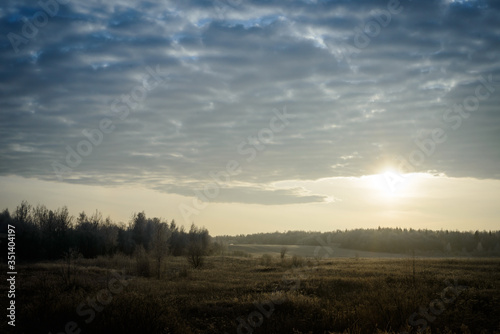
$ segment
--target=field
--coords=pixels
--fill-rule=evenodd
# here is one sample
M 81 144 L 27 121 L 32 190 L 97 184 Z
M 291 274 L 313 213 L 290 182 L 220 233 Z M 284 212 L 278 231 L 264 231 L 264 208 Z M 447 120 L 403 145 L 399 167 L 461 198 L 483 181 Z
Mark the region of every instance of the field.
M 400 258 L 408 255 L 403 254 L 372 252 L 362 251 L 340 248 L 338 245 L 329 243 L 327 252 L 323 251 L 319 252 L 318 246 L 296 245 L 287 245 L 287 254 L 305 257 L 315 257 L 315 252 L 319 253 L 317 255 L 322 256 L 326 253 L 329 257 L 338 258 L 351 258 L 355 257 L 372 258 Z M 275 256 L 279 256 L 280 252 L 283 247 L 282 245 L 272 245 L 250 244 L 238 244 L 234 245 L 228 245 L 228 252 L 243 252 L 251 254 L 255 256 L 259 256 L 263 254 L 269 254 Z
M 500 333 L 500 259 L 440 259 L 403 257 L 395 258 L 368 258 L 364 252 L 354 252 L 353 257 L 314 258 L 314 250 L 290 246 L 284 260 L 279 257 L 280 246 L 230 246 L 231 255 L 208 256 L 200 269 L 191 269 L 185 257 L 168 257 L 163 265 L 160 280 L 155 275 L 153 258 L 146 262 L 120 255 L 92 259 L 77 259 L 70 262 L 46 262 L 19 266 L 16 290 L 16 330 L 2 322 L 0 332 L 5 333 L 254 333 L 384 333 L 416 332 L 421 329 L 427 333 Z M 138 270 L 145 267 L 150 271 Z

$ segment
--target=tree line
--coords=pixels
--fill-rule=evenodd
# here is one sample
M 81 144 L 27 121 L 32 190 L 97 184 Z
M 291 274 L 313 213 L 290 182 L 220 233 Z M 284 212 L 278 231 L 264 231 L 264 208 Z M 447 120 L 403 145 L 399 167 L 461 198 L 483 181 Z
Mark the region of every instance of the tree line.
M 367 229 L 339 230 L 328 232 L 296 231 L 262 233 L 232 236 L 222 236 L 216 238 L 227 243 L 252 244 L 297 245 L 306 245 L 317 246 L 325 243 L 334 244 L 344 248 L 366 251 L 398 253 L 405 253 L 416 251 L 423 254 L 456 255 L 500 256 L 500 231 L 462 231 L 436 230 L 404 228 L 380 228 L 374 229 Z
M 120 225 L 115 223 L 109 218 L 103 218 L 102 214 L 97 211 L 91 215 L 81 212 L 76 218 L 70 215 L 67 207 L 50 210 L 44 205 L 33 206 L 24 200 L 11 215 L 7 208 L 0 213 L 0 232 L 6 233 L 8 224 L 14 225 L 16 230 L 16 255 L 18 260 L 25 261 L 32 261 L 60 259 L 70 252 L 77 252 L 86 258 L 93 258 L 103 255 L 112 255 L 119 252 L 129 255 L 139 252 L 146 252 L 152 254 L 159 262 L 165 255 L 182 256 L 191 256 L 195 254 L 197 259 L 202 255 L 210 253 L 212 246 L 211 237 L 207 229 L 198 227 L 193 224 L 187 232 L 184 226 L 177 225 L 175 221 L 168 222 L 156 217 L 148 218 L 144 212 L 135 213 L 128 225 Z
M 420 253 L 444 255 L 500 256 L 500 231 L 460 231 L 396 228 L 339 230 L 327 232 L 295 231 L 249 234 L 245 235 L 211 237 L 207 229 L 198 227 L 192 224 L 188 231 L 173 220 L 169 222 L 156 217 L 148 218 L 144 212 L 135 213 L 127 225 L 116 224 L 109 217 L 105 218 L 97 211 L 90 215 L 82 212 L 76 217 L 70 215 L 66 207 L 50 210 L 43 205 L 32 206 L 24 200 L 12 214 L 6 209 L 0 213 L 0 231 L 5 237 L 8 224 L 16 225 L 16 256 L 19 261 L 33 261 L 60 259 L 70 251 L 76 252 L 86 258 L 93 258 L 104 255 L 112 255 L 119 252 L 130 256 L 139 252 L 150 254 L 160 263 L 165 255 L 186 256 L 195 267 L 201 265 L 203 255 L 220 252 L 224 245 L 232 243 L 249 244 L 300 245 L 313 245 L 335 244 L 341 247 L 365 251 L 400 253 L 416 252 Z M 0 245 L 5 242 L 6 238 L 0 238 Z M 2 260 L 6 261 L 4 252 Z

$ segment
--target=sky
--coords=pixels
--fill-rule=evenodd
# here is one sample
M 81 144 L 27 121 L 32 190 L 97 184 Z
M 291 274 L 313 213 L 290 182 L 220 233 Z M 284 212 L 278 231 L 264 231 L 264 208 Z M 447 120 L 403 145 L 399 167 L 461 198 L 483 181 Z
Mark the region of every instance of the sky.
M 339 229 L 389 227 L 465 230 L 499 230 L 500 224 L 500 2 L 479 0 L 401 1 L 296 0 L 72 1 L 66 0 L 6 1 L 0 7 L 0 207 L 12 210 L 23 200 L 55 209 L 66 205 L 72 214 L 99 210 L 117 222 L 128 223 L 134 213 L 141 212 L 189 226 L 192 222 L 205 227 L 214 235 L 296 230 L 326 231 Z

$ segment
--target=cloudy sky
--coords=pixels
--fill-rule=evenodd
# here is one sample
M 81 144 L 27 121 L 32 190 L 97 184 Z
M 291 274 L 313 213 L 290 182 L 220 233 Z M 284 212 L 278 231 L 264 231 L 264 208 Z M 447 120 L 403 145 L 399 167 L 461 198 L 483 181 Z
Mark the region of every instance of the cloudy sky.
M 0 5 L 0 204 L 12 210 L 24 199 L 56 208 L 66 204 L 72 213 L 99 210 L 117 221 L 127 222 L 133 212 L 145 210 L 147 215 L 206 226 L 213 235 L 284 230 L 322 230 L 385 226 L 467 230 L 500 228 L 500 3 L 494 1 L 454 0 L 432 1 L 265 0 L 63 1 L 6 1 Z

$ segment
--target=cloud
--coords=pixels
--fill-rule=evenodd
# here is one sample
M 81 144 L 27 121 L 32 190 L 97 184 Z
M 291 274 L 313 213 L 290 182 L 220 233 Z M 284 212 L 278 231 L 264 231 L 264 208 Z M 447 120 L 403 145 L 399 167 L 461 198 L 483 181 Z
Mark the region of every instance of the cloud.
M 327 201 L 329 197 L 322 195 L 317 195 L 311 194 L 301 188 L 275 189 L 271 187 L 266 187 L 233 185 L 229 187 L 222 187 L 218 186 L 214 183 L 208 183 L 204 184 L 192 184 L 179 186 L 179 185 L 156 186 L 155 189 L 165 192 L 177 194 L 185 196 L 192 196 L 193 192 L 197 195 L 198 199 L 205 202 L 240 203 L 268 205 L 296 204 L 313 203 L 317 202 L 319 203 Z M 217 195 L 211 198 L 211 194 Z
M 140 184 L 184 195 L 192 195 L 196 187 L 209 181 L 209 172 L 221 170 L 230 159 L 240 162 L 242 171 L 234 180 L 249 186 L 227 185 L 217 201 L 281 204 L 324 201 L 322 197 L 289 190 L 270 189 L 266 185 L 283 180 L 311 180 L 339 176 L 358 176 L 376 173 L 379 166 L 399 155 L 407 159 L 433 129 L 442 127 L 448 136 L 415 172 L 433 170 L 450 176 L 498 179 L 500 123 L 498 39 L 500 34 L 499 5 L 490 1 L 401 1 L 402 12 L 392 15 L 390 23 L 371 39 L 369 45 L 353 53 L 348 62 L 341 47 L 355 46 L 356 28 L 374 20 L 373 15 L 387 8 L 387 1 L 214 1 L 165 1 L 157 3 L 120 0 L 107 2 L 90 1 L 59 6 L 59 11 L 15 52 L 6 34 L 13 33 L 22 36 L 24 22 L 43 9 L 34 2 L 8 2 L 0 13 L 0 28 L 4 33 L 0 48 L 0 89 L 1 174 L 57 180 L 52 167 L 54 161 L 64 163 L 67 145 L 76 150 L 84 129 L 97 129 L 102 118 L 111 117 L 116 128 L 65 178 L 65 182 L 88 184 Z M 139 107 L 122 121 L 112 110 L 112 102 L 141 84 L 149 67 L 159 66 L 165 74 L 165 82 L 149 93 Z M 480 78 L 492 74 L 495 90 L 456 130 L 442 119 L 448 108 L 474 94 Z M 295 117 L 286 128 L 277 134 L 252 161 L 238 152 L 238 146 L 268 126 L 274 110 L 285 108 Z

